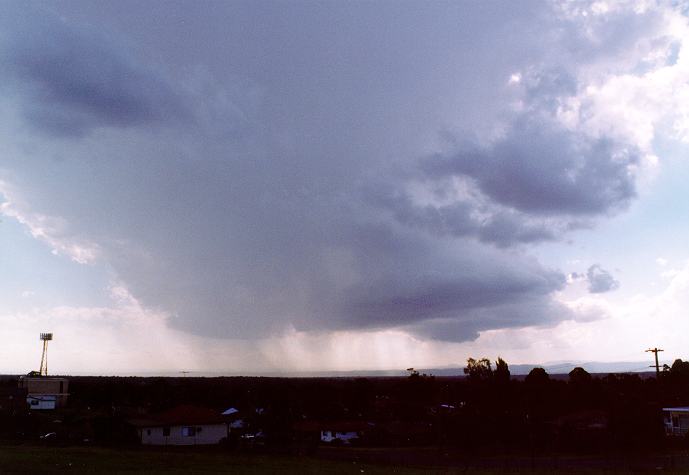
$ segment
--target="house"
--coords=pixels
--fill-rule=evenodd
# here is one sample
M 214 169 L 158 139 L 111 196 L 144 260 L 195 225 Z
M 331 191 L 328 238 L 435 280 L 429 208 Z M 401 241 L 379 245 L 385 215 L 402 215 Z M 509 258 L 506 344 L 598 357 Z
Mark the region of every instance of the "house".
M 358 440 L 369 427 L 369 425 L 363 422 L 355 421 L 342 421 L 340 422 L 326 422 L 322 424 L 320 432 L 320 438 L 321 442 L 332 444 L 333 443 L 341 443 L 345 445 L 349 445 L 353 442 Z
M 239 410 L 233 407 L 231 407 L 221 413 L 225 421 L 229 426 L 230 430 L 234 429 L 238 430 L 244 428 L 245 424 L 244 420 L 241 416 Z
M 689 407 L 673 407 L 663 408 L 665 433 L 668 436 L 685 436 L 689 431 Z
M 229 436 L 229 428 L 220 412 L 210 409 L 187 405 L 183 405 L 146 419 L 134 419 L 129 422 L 137 428 L 139 439 L 143 445 L 211 445 L 220 443 Z
M 68 390 L 68 379 L 60 377 L 34 376 L 23 376 L 19 378 L 18 387 L 27 391 L 26 400 L 31 410 L 51 410 L 63 407 L 65 406 L 69 395 Z
M 302 435 L 302 438 L 313 437 L 323 443 L 330 444 L 340 444 L 349 445 L 362 437 L 364 433 L 372 427 L 372 424 L 360 421 L 327 421 L 323 422 L 304 420 L 294 424 L 294 431 Z

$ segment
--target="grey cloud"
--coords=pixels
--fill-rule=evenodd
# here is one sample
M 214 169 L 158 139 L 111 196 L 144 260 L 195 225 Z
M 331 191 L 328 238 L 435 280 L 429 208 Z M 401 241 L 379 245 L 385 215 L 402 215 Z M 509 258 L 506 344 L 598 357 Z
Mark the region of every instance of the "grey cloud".
M 636 151 L 606 139 L 595 140 L 557 127 L 541 115 L 511 118 L 504 112 L 513 94 L 504 86 L 510 74 L 549 58 L 562 44 L 543 44 L 542 31 L 558 26 L 530 2 L 503 9 L 479 2 L 455 7 L 445 3 L 391 4 L 228 2 L 177 11 L 174 4 L 150 32 L 135 25 L 129 16 L 151 15 L 145 2 L 123 9 L 106 3 L 102 14 L 88 2 L 70 7 L 107 23 L 109 14 L 148 48 L 160 54 L 161 68 L 140 64 L 118 43 L 67 23 L 49 27 L 43 36 L 31 17 L 22 19 L 21 36 L 3 40 L 3 79 L 18 98 L 17 110 L 48 134 L 13 135 L 14 109 L 0 110 L 0 139 L 7 150 L 2 167 L 12 170 L 12 181 L 35 212 L 65 218 L 61 237 L 97 242 L 106 263 L 144 305 L 165 311 L 177 329 L 220 337 L 261 337 L 291 328 L 315 330 L 403 327 L 432 338 L 466 340 L 482 330 L 553 322 L 569 317 L 551 296 L 564 285 L 565 276 L 528 257 L 529 244 L 556 238 L 587 220 L 623 208 L 634 196 L 634 183 L 626 168 L 637 160 Z M 457 175 L 473 182 L 477 194 L 447 205 L 420 206 L 409 197 L 409 183 L 435 184 L 441 189 Z M 571 90 L 570 76 L 564 72 L 533 86 L 526 98 L 537 110 L 548 112 L 555 97 Z M 187 96 L 179 82 L 195 60 L 206 66 L 211 80 Z M 447 129 L 461 141 L 457 147 L 418 166 L 419 157 L 427 156 L 438 131 Z M 477 138 L 466 145 L 460 140 L 506 119 L 512 120 L 503 138 L 489 146 Z M 154 127 L 188 113 L 191 102 L 194 117 L 206 120 L 192 127 Z M 245 118 L 244 126 L 235 129 L 219 120 L 227 114 Z M 98 128 L 98 140 L 68 140 Z M 165 66 L 175 71 L 175 77 L 156 73 Z M 182 13 L 185 25 L 169 20 Z
M 602 214 L 625 208 L 636 195 L 634 176 L 630 174 L 629 167 L 639 162 L 640 154 L 633 146 L 617 143 L 608 138 L 593 139 L 582 134 L 564 129 L 550 122 L 525 119 L 516 121 L 503 138 L 495 143 L 485 147 L 469 144 L 461 145 L 455 154 L 436 156 L 424 162 L 423 167 L 430 177 L 444 178 L 450 175 L 464 176 L 473 179 L 482 192 L 500 204 L 528 213 L 539 215 L 591 215 Z
M 579 85 L 576 78 L 564 67 L 557 68 L 552 67 L 544 70 L 539 68 L 527 70 L 520 81 L 524 89 L 524 94 L 525 104 L 529 111 L 537 114 L 545 112 L 553 115 L 561 105 L 560 101 L 562 97 L 573 96 L 576 94 Z
M 566 278 L 558 272 L 550 271 L 525 259 L 520 259 L 518 266 L 510 265 L 500 254 L 483 250 L 478 247 L 473 249 L 473 255 L 465 255 L 449 260 L 446 253 L 416 245 L 408 249 L 409 255 L 390 255 L 391 260 L 397 260 L 393 269 L 385 269 L 375 277 L 349 287 L 342 310 L 355 327 L 380 326 L 381 322 L 388 324 L 404 324 L 442 317 L 463 320 L 464 314 L 479 309 L 491 308 L 504 304 L 540 297 L 546 298 L 552 292 L 561 288 Z M 425 258 L 421 260 L 417 255 L 424 250 Z M 369 263 L 365 268 L 369 274 L 373 263 Z M 463 252 L 473 247 L 465 244 Z M 374 265 L 379 268 L 378 259 L 374 258 Z
M 613 277 L 611 273 L 605 270 L 600 265 L 596 264 L 589 267 L 586 274 L 586 277 L 588 281 L 588 290 L 592 293 L 603 293 L 617 289 L 619 286 L 619 282 Z
M 611 15 L 581 15 L 582 11 L 573 12 L 581 7 L 590 7 L 591 3 L 561 3 L 555 8 L 570 12 L 562 20 L 561 28 L 555 30 L 554 41 L 561 41 L 565 47 L 563 51 L 559 51 L 564 63 L 579 64 L 583 62 L 592 65 L 603 65 L 608 68 L 625 69 L 633 70 L 647 61 L 647 54 L 657 42 L 667 42 L 669 38 L 663 28 L 664 9 L 659 7 L 668 6 L 662 1 L 650 7 L 640 14 L 632 8 L 621 8 Z
M 365 195 L 368 202 L 390 212 L 392 217 L 399 223 L 424 230 L 438 236 L 471 237 L 499 247 L 508 247 L 518 244 L 532 243 L 557 239 L 560 223 L 546 222 L 514 210 L 504 209 L 489 203 L 483 203 L 470 199 L 456 201 L 446 205 L 417 205 L 402 188 L 394 189 L 378 184 L 366 190 Z
M 493 243 L 500 247 L 507 247 L 511 245 L 515 242 L 526 243 L 536 243 L 542 241 L 556 240 L 559 236 L 557 225 L 534 222 L 523 215 L 503 211 L 494 213 L 481 229 L 480 238 L 483 242 Z
M 544 296 L 535 296 L 490 307 L 473 309 L 467 312 L 460 318 L 440 318 L 418 323 L 413 326 L 413 330 L 420 335 L 438 340 L 451 341 L 462 341 L 476 338 L 481 331 L 499 328 L 509 328 L 529 326 L 552 326 L 563 320 L 576 318 L 576 314 L 569 308 Z
M 38 14 L 26 25 L 26 17 L 21 15 L 6 17 L 2 22 L 12 34 L 5 34 L 0 43 L 0 63 L 9 82 L 3 86 L 7 94 L 15 93 L 19 98 L 23 114 L 29 124 L 49 133 L 60 136 L 80 136 L 98 127 L 123 127 L 179 121 L 188 118 L 190 112 L 182 98 L 158 72 L 132 57 L 123 46 L 114 44 L 94 28 L 75 28 L 49 16 Z M 17 20 L 16 24 L 6 25 L 12 19 Z
M 625 209 L 636 194 L 633 168 L 639 163 L 641 152 L 633 145 L 605 136 L 593 137 L 584 132 L 562 126 L 556 116 L 563 99 L 575 94 L 579 86 L 574 76 L 564 68 L 528 68 L 520 82 L 522 110 L 501 117 L 505 128 L 493 139 L 480 138 L 476 133 L 452 134 L 447 132 L 443 134 L 450 150 L 421 160 L 417 171 L 408 173 L 411 183 L 421 183 L 438 197 L 441 204 L 417 204 L 400 184 L 376 187 L 368 192 L 371 202 L 387 210 L 400 223 L 425 229 L 438 235 L 469 236 L 499 247 L 505 247 L 560 239 L 569 231 L 591 226 L 594 219 Z M 462 198 L 452 198 L 457 177 L 466 189 Z

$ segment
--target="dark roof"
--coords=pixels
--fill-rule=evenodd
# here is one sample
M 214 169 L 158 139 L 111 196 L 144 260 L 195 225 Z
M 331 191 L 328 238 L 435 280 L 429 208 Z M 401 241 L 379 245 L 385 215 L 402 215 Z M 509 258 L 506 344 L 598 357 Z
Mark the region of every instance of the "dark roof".
M 144 418 L 129 420 L 133 425 L 141 427 L 152 427 L 165 426 L 186 425 L 223 424 L 224 420 L 219 411 L 202 407 L 187 405 L 181 405 L 167 411 Z

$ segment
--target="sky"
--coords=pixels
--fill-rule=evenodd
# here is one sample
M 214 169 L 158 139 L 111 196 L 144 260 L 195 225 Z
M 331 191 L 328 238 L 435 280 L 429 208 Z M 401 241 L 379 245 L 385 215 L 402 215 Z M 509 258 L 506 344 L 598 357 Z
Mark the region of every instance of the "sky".
M 178 372 L 250 374 L 462 366 L 468 357 L 502 357 L 510 363 L 539 364 L 561 361 L 651 361 L 646 348 L 660 346 L 663 359 L 688 358 L 685 335 L 689 334 L 689 202 L 686 190 L 689 172 L 689 5 L 679 1 L 553 2 L 291 1 L 87 1 L 0 2 L 0 266 L 5 276 L 0 287 L 0 373 L 22 373 L 37 369 L 40 358 L 39 332 L 54 332 L 49 352 L 49 372 L 65 374 L 146 374 Z

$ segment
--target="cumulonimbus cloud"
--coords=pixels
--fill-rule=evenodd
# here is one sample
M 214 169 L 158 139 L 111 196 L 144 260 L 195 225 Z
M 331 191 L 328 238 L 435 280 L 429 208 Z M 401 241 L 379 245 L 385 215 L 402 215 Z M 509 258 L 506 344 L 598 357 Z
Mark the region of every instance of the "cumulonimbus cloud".
M 0 44 L 0 64 L 4 70 L 5 94 L 15 94 L 21 104 L 20 108 L 28 124 L 55 136 L 80 136 L 96 128 L 145 126 L 161 122 L 179 121 L 191 115 L 188 106 L 164 77 L 151 68 L 131 57 L 124 44 L 115 44 L 93 27 L 68 26 L 46 15 L 33 15 L 28 25 L 13 25 L 6 28 L 13 33 L 4 35 Z M 4 22 L 16 20 L 18 16 L 10 15 Z
M 237 52 L 230 43 L 224 56 L 213 58 L 212 94 L 174 68 L 175 51 L 163 51 L 170 64 L 153 66 L 99 34 L 66 21 L 15 13 L 16 22 L 1 39 L 5 99 L 0 120 L 0 139 L 9 151 L 5 166 L 26 209 L 13 208 L 14 217 L 58 216 L 67 224 L 58 238 L 91 243 L 142 305 L 165 311 L 174 327 L 204 335 L 257 337 L 295 328 L 299 330 L 366 329 L 400 327 L 426 337 L 465 341 L 485 329 L 552 323 L 572 315 L 552 297 L 566 285 L 565 275 L 530 258 L 529 247 L 624 209 L 634 197 L 637 172 L 649 150 L 622 133 L 597 128 L 588 120 L 598 109 L 571 109 L 576 101 L 585 102 L 588 82 L 594 77 L 605 53 L 628 69 L 627 49 L 614 47 L 606 53 L 606 38 L 590 59 L 578 49 L 591 38 L 553 36 L 553 42 L 544 45 L 540 34 L 583 21 L 518 10 L 487 13 L 478 4 L 452 13 L 435 4 L 421 16 L 414 5 L 379 15 L 348 5 L 333 6 L 339 15 L 316 4 L 299 13 L 300 29 L 278 28 L 295 13 L 279 8 L 252 18 L 260 28 L 243 30 L 248 51 Z M 645 40 L 663 33 L 638 22 L 634 33 Z M 421 32 L 419 45 L 401 50 L 411 31 Z M 577 56 L 576 65 L 549 64 L 559 52 L 563 58 Z M 225 5 L 215 16 L 231 19 L 234 5 Z M 198 40 L 199 56 L 206 53 L 205 37 Z M 18 115 L 24 118 L 25 129 L 15 123 Z M 636 41 L 626 30 L 623 41 Z

